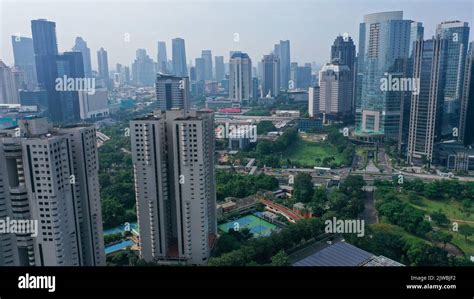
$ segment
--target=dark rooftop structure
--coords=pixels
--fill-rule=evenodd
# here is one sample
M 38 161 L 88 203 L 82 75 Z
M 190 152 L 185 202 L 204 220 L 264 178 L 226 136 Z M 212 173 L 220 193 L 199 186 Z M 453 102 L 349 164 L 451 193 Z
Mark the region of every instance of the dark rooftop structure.
M 375 255 L 343 241 L 335 243 L 318 250 L 295 262 L 293 262 L 292 266 L 310 266 L 314 267 L 323 266 L 354 266 L 352 267 L 361 266 L 403 266 L 402 264 L 382 256 L 375 256 Z

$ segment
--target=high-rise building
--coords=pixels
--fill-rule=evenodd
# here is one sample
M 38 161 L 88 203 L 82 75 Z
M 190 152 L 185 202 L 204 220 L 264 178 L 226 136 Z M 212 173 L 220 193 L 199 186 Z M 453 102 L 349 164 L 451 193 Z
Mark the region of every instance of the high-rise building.
M 155 65 L 153 61 L 146 53 L 146 49 L 138 49 L 136 52 L 136 58 L 132 65 L 132 75 L 134 83 L 139 86 L 154 86 L 156 76 Z
M 331 47 L 331 62 L 337 60 L 339 64 L 348 66 L 351 72 L 352 76 L 352 81 L 353 87 L 351 105 L 351 110 L 355 110 L 355 103 L 356 99 L 355 94 L 356 67 L 355 63 L 356 59 L 356 51 L 354 43 L 351 37 L 347 35 L 342 36 L 338 35 Z
M 215 56 L 215 79 L 218 81 L 225 79 L 225 72 L 224 57 L 222 56 Z
M 252 67 L 252 63 L 250 57 L 245 53 L 240 52 L 235 54 L 230 58 L 229 65 L 229 97 L 234 103 L 238 105 L 242 105 L 246 101 L 251 100 L 252 90 L 252 77 L 251 73 Z
M 66 88 L 67 84 L 64 79 L 68 80 L 85 77 L 82 56 L 81 52 L 65 52 L 62 54 L 56 56 L 56 74 L 58 79 L 64 81 L 61 87 L 56 86 L 56 91 L 57 105 L 54 107 L 50 107 L 50 111 L 54 116 L 53 121 L 65 123 L 73 123 L 80 120 L 78 86 L 74 86 L 73 90 Z
M 383 138 L 398 140 L 400 136 L 402 104 L 408 91 L 401 91 L 391 87 L 391 79 L 406 79 L 406 64 L 408 57 L 411 21 L 403 19 L 403 11 L 393 11 L 364 15 L 364 23 L 360 23 L 358 66 L 358 76 L 357 81 L 360 86 L 359 97 L 356 101 L 356 137 L 368 141 L 377 141 Z M 390 81 L 390 84 L 382 85 L 382 81 Z
M 464 144 L 466 146 L 471 146 L 474 142 L 474 42 L 471 42 L 469 51 L 466 60 L 464 84 L 463 93 L 463 99 L 461 105 L 461 110 L 459 130 L 459 135 L 460 139 Z
M 15 67 L 17 67 L 24 72 L 25 77 L 24 78 L 25 82 L 24 82 L 28 90 L 35 90 L 37 83 L 37 78 L 33 42 L 32 38 L 17 36 L 12 36 L 12 43 Z
M 211 50 L 202 50 L 201 57 L 203 58 L 204 62 L 204 76 L 205 80 L 212 80 L 213 78 L 213 65 L 212 54 Z
M 195 66 L 191 66 L 189 71 L 190 73 L 190 82 L 194 83 L 195 82 L 197 81 L 196 67 Z
M 320 110 L 319 106 L 320 96 L 320 87 L 318 86 L 313 86 L 315 87 L 310 87 L 308 93 L 308 112 L 310 117 L 317 117 L 319 114 Z
M 402 104 L 400 111 L 400 126 L 399 143 L 398 147 L 401 152 L 406 153 L 408 141 L 409 127 L 410 118 L 411 102 L 411 95 L 406 95 Z M 424 28 L 422 23 L 413 21 L 410 27 L 409 56 L 407 62 L 407 68 L 406 74 L 407 78 L 414 78 L 413 71 L 414 73 L 414 45 L 416 41 L 423 41 L 424 35 Z
M 189 85 L 189 81 L 188 77 L 180 77 L 169 75 L 161 74 L 157 74 L 155 87 L 156 89 L 156 95 L 159 109 L 164 110 L 181 109 L 188 110 L 190 106 Z
M 37 221 L 38 235 L 35 237 L 28 233 L 16 235 L 16 243 L 7 243 L 13 251 L 9 264 L 29 266 L 105 266 L 105 258 L 98 176 L 98 167 L 95 128 L 88 125 L 63 128 L 52 128 L 45 118 L 32 118 L 21 120 L 18 129 L 0 131 L 0 189 L 4 190 L 2 199 L 12 205 L 6 208 L 12 218 Z M 16 262 L 14 256 L 18 256 Z
M 84 73 L 85 77 L 90 78 L 92 78 L 92 72 L 91 59 L 90 50 L 87 45 L 87 42 L 81 37 L 76 37 L 74 46 L 71 51 L 77 51 L 82 53 L 82 55 L 84 66 Z
M 8 176 L 7 167 L 7 163 L 5 163 L 5 149 L 9 149 L 3 145 L 3 140 L 0 130 L 0 194 L 3 194 L 0 198 L 0 205 L 2 208 L 0 211 L 0 219 L 14 218 L 14 215 L 11 194 L 15 192 L 14 188 L 11 187 L 7 180 L 2 179 Z M 0 266 L 17 266 L 22 265 L 20 258 L 19 245 L 17 239 L 19 239 L 15 233 L 11 232 L 12 233 L 4 233 L 0 234 Z M 27 258 L 23 263 L 25 265 L 29 265 Z
M 295 89 L 306 90 L 310 87 L 311 83 L 311 70 L 312 72 L 311 66 L 306 65 L 304 66 L 298 66 L 298 63 L 295 62 L 291 64 L 291 74 L 290 79 L 289 89 Z
M 276 56 L 272 54 L 268 55 L 264 55 L 262 62 L 262 89 L 263 97 L 266 97 L 268 95 L 275 97 L 279 95 L 280 87 L 280 59 Z
M 446 43 L 441 39 L 438 38 L 430 40 L 418 40 L 414 42 L 413 69 L 413 77 L 420 80 L 420 84 L 419 92 L 412 94 L 411 103 L 407 150 L 407 160 L 409 164 L 421 165 L 432 162 L 433 156 L 433 150 L 435 142 L 439 139 L 440 132 L 442 100 L 444 63 L 445 58 L 442 54 Z
M 196 77 L 196 81 L 204 81 L 205 79 L 205 62 L 204 58 L 201 57 L 200 59 L 199 57 L 195 59 L 195 67 Z
M 173 71 L 174 75 L 178 76 L 179 77 L 183 77 L 187 76 L 186 54 L 185 49 L 185 43 L 184 39 L 180 38 L 176 38 L 172 40 L 172 53 Z
M 337 117 L 346 116 L 351 113 L 352 91 L 352 73 L 349 66 L 335 63 L 328 63 L 319 71 L 319 88 L 320 93 L 319 108 L 320 112 Z
M 56 31 L 55 29 L 56 27 L 54 22 L 43 19 L 40 19 L 31 21 L 33 41 L 35 56 L 46 55 L 54 55 L 58 54 L 57 46 Z
M 469 40 L 469 27 L 467 22 L 455 21 L 448 21 L 440 23 L 437 27 L 436 33 L 440 38 L 445 40 L 447 44 L 444 50 L 447 57 L 444 77 L 445 79 L 442 122 L 441 127 L 441 135 L 448 139 L 457 139 L 453 134 L 453 130 L 457 129 L 459 125 L 459 121 L 463 83 L 464 81 L 464 69 Z
M 410 36 L 409 55 L 411 56 L 413 55 L 414 47 L 414 42 L 418 40 L 423 40 L 424 36 L 424 28 L 422 23 L 420 22 L 412 22 L 411 25 L 410 32 Z
M 35 57 L 35 61 L 37 77 L 39 88 L 46 90 L 48 101 L 48 113 L 52 121 L 59 121 L 59 106 L 57 102 L 57 94 L 55 89 L 57 74 L 56 57 L 58 53 L 56 34 L 55 23 L 44 19 L 31 20 L 32 35 Z
M 131 130 L 132 156 L 134 166 L 138 221 L 140 232 L 140 256 L 147 261 L 181 262 L 191 265 L 202 265 L 207 263 L 215 240 L 217 231 L 216 216 L 216 197 L 214 167 L 214 121 L 212 112 L 191 111 L 180 111 L 167 111 L 163 114 L 156 114 L 130 121 Z
M 331 62 L 337 60 L 339 64 L 343 65 L 347 65 L 352 72 L 354 70 L 355 56 L 356 52 L 354 42 L 350 36 L 343 36 L 338 35 L 335 40 L 331 48 Z
M 98 76 L 107 82 L 109 78 L 108 55 L 107 52 L 104 48 L 101 47 L 97 52 L 98 70 Z
M 80 118 L 81 120 L 98 118 L 106 116 L 109 114 L 108 101 L 108 92 L 106 88 L 99 88 L 95 90 L 94 94 L 90 94 L 86 91 L 79 92 L 79 96 Z
M 18 89 L 15 83 L 14 77 L 12 71 L 4 62 L 0 60 L 0 104 L 19 104 L 19 94 Z
M 130 78 L 130 68 L 128 66 L 124 66 L 122 70 L 123 72 L 124 83 L 126 84 L 130 84 L 131 79 Z
M 252 86 L 251 99 L 255 102 L 257 102 L 259 97 L 260 97 L 259 85 L 259 81 L 257 77 L 253 77 L 252 80 Z
M 167 67 L 167 60 L 168 62 L 166 47 L 166 43 L 163 41 L 158 41 L 157 46 L 158 50 L 157 55 L 157 61 L 158 67 L 157 71 L 163 73 L 169 73 L 169 71 Z
M 279 74 L 280 80 L 280 88 L 287 89 L 289 88 L 289 84 L 291 72 L 291 67 L 290 44 L 290 40 L 280 40 L 279 44 L 276 44 L 274 48 L 274 54 L 279 58 L 280 64 L 280 76 Z
M 20 91 L 20 104 L 23 106 L 37 106 L 38 111 L 39 115 L 41 115 L 46 116 L 48 111 L 48 101 L 47 92 L 44 90 L 26 91 L 22 90 L 24 91 Z

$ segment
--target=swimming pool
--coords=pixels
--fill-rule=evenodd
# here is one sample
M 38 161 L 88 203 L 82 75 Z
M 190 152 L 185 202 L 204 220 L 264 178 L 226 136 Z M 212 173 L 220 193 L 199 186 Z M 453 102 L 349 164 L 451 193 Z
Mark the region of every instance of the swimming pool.
M 127 247 L 134 245 L 134 242 L 130 240 L 127 239 L 115 244 L 108 246 L 105 247 L 105 253 L 107 254 L 118 251 Z

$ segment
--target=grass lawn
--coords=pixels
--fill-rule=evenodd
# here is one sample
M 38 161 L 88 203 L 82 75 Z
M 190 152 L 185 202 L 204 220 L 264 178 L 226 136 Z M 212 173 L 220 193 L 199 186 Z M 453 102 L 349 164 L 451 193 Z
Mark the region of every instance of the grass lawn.
M 452 241 L 450 242 L 458 247 L 468 256 L 474 256 L 474 238 L 472 237 L 467 238 L 467 241 L 464 236 L 456 232 L 449 231 L 449 232 L 453 237 Z
M 321 166 L 322 161 L 327 157 L 334 157 L 334 162 L 338 165 L 342 165 L 343 161 L 342 157 L 333 146 L 329 144 L 306 141 L 299 139 L 290 147 L 289 147 L 283 155 L 283 157 L 287 158 L 294 162 L 298 163 L 305 167 Z M 319 158 L 320 160 L 317 166 L 315 159 Z
M 408 203 L 414 207 L 424 211 L 428 214 L 441 210 L 449 219 L 453 219 L 469 221 L 474 221 L 474 214 L 464 211 L 466 210 L 459 201 L 451 200 L 436 201 L 432 200 L 422 197 L 422 205 L 416 205 L 409 202 L 406 196 L 400 196 L 400 198 Z M 470 237 L 466 240 L 464 236 L 457 232 L 452 232 L 451 225 L 447 228 L 440 228 L 444 231 L 450 233 L 453 237 L 452 241 L 450 242 L 462 250 L 465 254 L 469 256 L 474 255 L 474 238 Z M 437 226 L 433 222 L 432 225 Z M 474 226 L 473 224 L 467 223 L 470 225 Z M 463 222 L 459 222 L 460 225 Z
M 406 202 L 419 209 L 424 211 L 428 214 L 438 211 L 440 211 L 446 215 L 450 219 L 454 219 L 470 221 L 474 221 L 474 213 L 469 213 L 466 208 L 463 207 L 461 202 L 456 200 L 442 200 L 438 201 L 430 200 L 422 196 L 422 205 L 420 206 L 414 204 L 408 201 L 405 195 L 400 197 L 406 201 Z
M 408 240 L 413 240 L 420 241 L 427 244 L 432 245 L 430 241 L 420 237 L 412 234 L 406 231 L 402 228 L 398 226 L 385 222 L 385 218 L 381 217 L 381 222 L 377 224 L 372 224 L 371 226 L 377 227 L 379 230 L 384 231 L 389 233 L 393 233 L 402 237 L 403 239 Z

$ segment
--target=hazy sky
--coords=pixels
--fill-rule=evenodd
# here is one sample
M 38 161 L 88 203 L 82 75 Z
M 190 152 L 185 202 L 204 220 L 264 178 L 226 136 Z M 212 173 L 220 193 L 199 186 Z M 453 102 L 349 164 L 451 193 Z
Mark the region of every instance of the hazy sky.
M 59 52 L 67 51 L 72 48 L 76 36 L 83 36 L 91 50 L 92 68 L 97 69 L 97 50 L 103 46 L 108 52 L 110 70 L 114 69 L 117 62 L 127 65 L 132 63 L 137 48 L 145 48 L 150 56 L 156 61 L 157 41 L 167 41 L 168 59 L 171 59 L 171 39 L 177 37 L 185 38 L 187 61 L 199 57 L 202 49 L 211 49 L 213 55 L 223 55 L 226 62 L 230 50 L 240 50 L 248 53 L 255 63 L 273 49 L 273 45 L 281 39 L 289 39 L 291 44 L 291 60 L 301 63 L 310 62 L 324 63 L 328 61 L 331 45 L 338 34 L 348 33 L 358 45 L 358 26 L 365 14 L 384 11 L 404 10 L 404 18 L 423 22 L 425 29 L 425 39 L 434 33 L 436 25 L 442 21 L 456 19 L 468 22 L 473 27 L 474 0 L 447 0 L 443 1 L 413 0 L 279 0 L 209 0 L 205 1 L 163 0 L 114 1 L 108 0 L 84 1 L 65 0 L 57 1 L 44 1 L 0 0 L 0 42 L 1 46 L 0 59 L 11 65 L 13 61 L 11 35 L 18 34 L 31 37 L 31 20 L 41 18 L 56 22 L 56 27 Z M 234 42 L 234 33 L 239 33 L 240 42 Z M 130 41 L 126 42 L 126 36 L 130 36 Z

